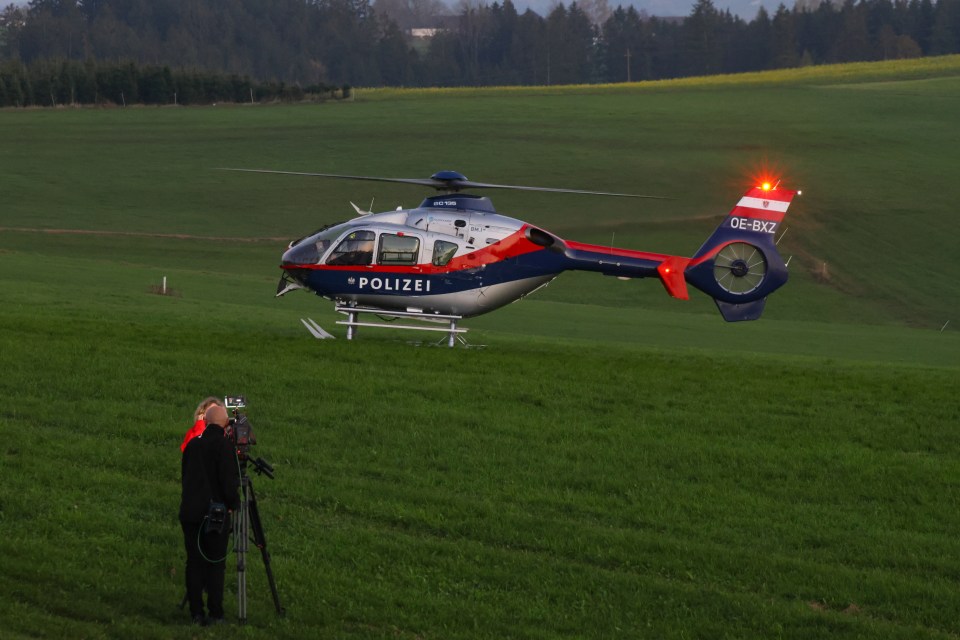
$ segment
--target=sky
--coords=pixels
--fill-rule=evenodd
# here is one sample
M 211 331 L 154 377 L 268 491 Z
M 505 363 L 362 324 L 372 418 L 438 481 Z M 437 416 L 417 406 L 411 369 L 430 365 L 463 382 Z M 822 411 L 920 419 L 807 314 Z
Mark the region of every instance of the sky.
M 696 0 L 608 0 L 609 7 L 615 8 L 619 5 L 627 6 L 632 5 L 638 10 L 644 10 L 651 15 L 661 17 L 689 16 Z M 757 16 L 761 3 L 772 16 L 781 2 L 789 8 L 793 5 L 793 0 L 713 0 L 714 6 L 721 11 L 729 9 L 731 13 L 740 17 L 746 21 L 751 21 Z M 542 15 L 546 15 L 557 0 L 512 0 L 520 13 L 528 7 Z M 565 6 L 571 4 L 573 0 L 563 0 Z
M 615 8 L 619 5 L 627 6 L 632 5 L 639 10 L 645 10 L 649 14 L 654 16 L 665 17 L 688 16 L 696 0 L 608 0 L 610 7 Z M 728 9 L 734 14 L 747 21 L 752 21 L 756 16 L 761 4 L 765 7 L 772 16 L 781 2 L 789 7 L 793 4 L 792 0 L 713 0 L 716 7 L 720 10 Z M 514 0 L 514 4 L 521 13 L 529 7 L 541 15 L 547 15 L 552 7 L 556 4 L 558 0 Z M 28 0 L 0 0 L 0 8 L 7 6 L 11 1 L 13 4 L 26 5 Z M 457 0 L 445 0 L 448 6 L 457 7 Z M 568 6 L 574 0 L 563 0 L 564 4 Z M 493 0 L 484 0 L 492 4 Z

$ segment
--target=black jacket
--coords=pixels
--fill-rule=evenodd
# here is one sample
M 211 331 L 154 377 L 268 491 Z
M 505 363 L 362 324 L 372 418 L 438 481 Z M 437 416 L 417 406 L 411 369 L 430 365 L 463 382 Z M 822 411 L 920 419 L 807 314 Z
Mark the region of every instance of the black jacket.
M 223 429 L 216 425 L 209 425 L 200 436 L 192 439 L 183 452 L 181 468 L 182 491 L 179 518 L 181 522 L 199 524 L 207 514 L 210 501 L 223 502 L 230 510 L 236 510 L 240 504 L 237 489 L 239 482 L 239 471 L 235 452 L 231 442 L 225 437 Z

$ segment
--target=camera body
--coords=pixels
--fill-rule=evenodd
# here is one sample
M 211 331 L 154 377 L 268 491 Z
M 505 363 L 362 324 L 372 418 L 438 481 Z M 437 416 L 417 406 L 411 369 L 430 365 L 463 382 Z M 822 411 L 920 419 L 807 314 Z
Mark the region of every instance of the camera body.
M 245 413 L 246 407 L 245 396 L 225 396 L 224 401 L 224 406 L 232 415 L 226 430 L 227 437 L 232 441 L 238 456 L 242 460 L 247 460 L 250 446 L 256 445 L 256 439 L 251 425 Z
M 234 443 L 239 449 L 242 448 L 246 451 L 252 445 L 256 445 L 256 439 L 251 425 L 246 416 L 241 414 L 231 420 L 231 430 Z

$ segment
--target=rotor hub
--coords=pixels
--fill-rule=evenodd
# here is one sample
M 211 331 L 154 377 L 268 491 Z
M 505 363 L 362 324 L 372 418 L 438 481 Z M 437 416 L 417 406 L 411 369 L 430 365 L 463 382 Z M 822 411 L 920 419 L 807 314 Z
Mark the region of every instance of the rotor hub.
M 431 179 L 443 182 L 458 181 L 468 181 L 468 179 L 462 174 L 458 172 L 449 170 L 445 170 L 436 173 L 431 176 Z

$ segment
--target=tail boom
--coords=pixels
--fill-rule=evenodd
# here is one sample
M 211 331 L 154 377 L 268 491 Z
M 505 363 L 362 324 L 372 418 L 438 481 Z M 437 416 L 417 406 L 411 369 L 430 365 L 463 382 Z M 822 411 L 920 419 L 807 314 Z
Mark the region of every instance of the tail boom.
M 683 257 L 567 241 L 565 255 L 576 264 L 575 268 L 581 270 L 598 271 L 607 275 L 632 278 L 659 277 L 669 295 L 686 301 L 689 297 L 683 272 L 691 259 Z
M 549 244 L 538 243 L 551 249 L 560 261 L 557 271 L 570 269 L 596 272 L 623 278 L 658 277 L 669 295 L 682 300 L 689 300 L 688 283 L 712 297 L 726 321 L 756 320 L 762 314 L 767 296 L 785 283 L 788 276 L 786 266 L 776 249 L 774 239 L 792 200 L 799 192 L 766 186 L 749 189 L 692 258 L 569 241 L 552 236 Z

